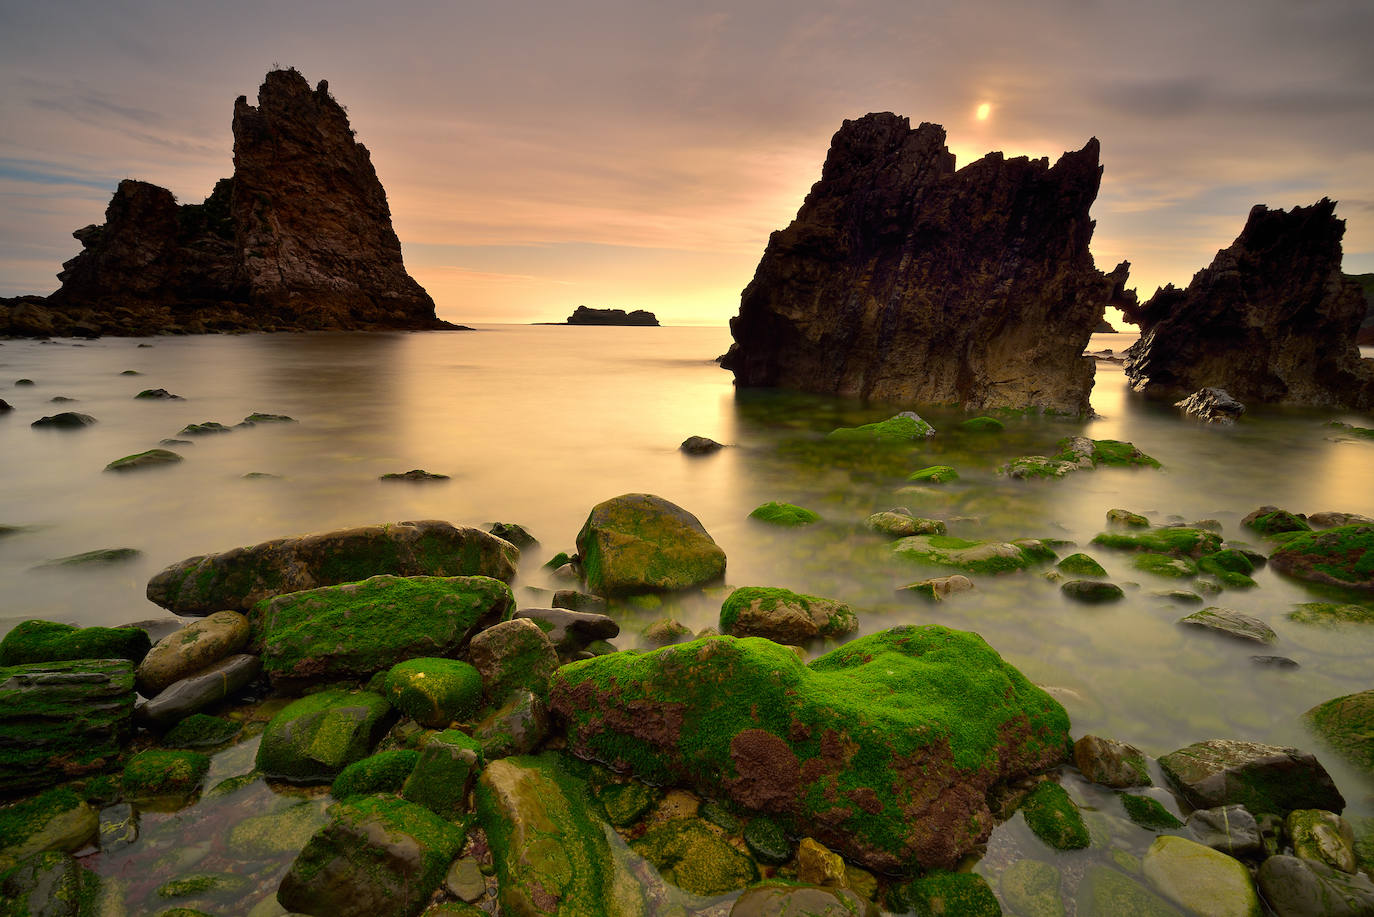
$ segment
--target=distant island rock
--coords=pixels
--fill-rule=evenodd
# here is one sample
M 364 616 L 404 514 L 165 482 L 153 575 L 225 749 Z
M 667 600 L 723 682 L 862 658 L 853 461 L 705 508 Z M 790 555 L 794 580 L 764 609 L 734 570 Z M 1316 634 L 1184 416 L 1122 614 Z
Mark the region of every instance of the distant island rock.
M 1334 217 L 1334 201 L 1324 198 L 1315 204 L 1286 211 L 1255 205 L 1234 244 L 1218 252 L 1210 266 L 1198 272 L 1185 291 L 1168 284 L 1144 304 L 1125 309 L 1128 319 L 1141 327 L 1141 338 L 1128 350 L 1124 373 L 1135 390 L 1175 399 L 1205 387 L 1220 388 L 1242 402 L 1368 409 L 1374 404 L 1374 360 L 1361 360 L 1355 338 L 1368 306 L 1359 284 L 1341 273 L 1344 221 Z
M 967 409 L 1034 408 L 1073 414 L 1088 413 L 1095 364 L 1082 354 L 1106 307 L 1134 300 L 1123 288 L 1130 266 L 1124 262 L 1108 275 L 1097 270 L 1089 249 L 1094 223 L 1088 214 L 1100 185 L 1099 144 L 1095 138 L 1051 167 L 1048 159 L 1008 158 L 993 152 L 957 171 L 942 126 L 925 122 L 913 131 L 908 119 L 888 112 L 846 121 L 834 136 L 821 174 L 789 227 L 773 234 L 730 327 L 735 341 L 722 363 L 742 386 L 770 386 L 854 396 L 896 403 L 956 403 Z
M 0 301 L 0 334 L 27 336 L 139 335 L 225 331 L 344 329 L 451 329 L 459 327 L 436 318 L 434 301 L 406 272 L 386 197 L 366 148 L 355 140 L 346 114 L 322 80 L 313 91 L 301 73 L 291 69 L 268 72 L 254 108 L 240 95 L 233 108 L 234 175 L 219 181 L 202 204 L 179 204 L 168 189 L 141 181 L 121 180 L 107 209 L 105 223 L 74 231 L 84 250 L 63 265 L 60 289 L 48 297 L 28 296 Z
M 610 325 L 633 326 L 660 326 L 656 316 L 651 312 L 643 310 L 626 311 L 621 309 L 601 309 L 578 306 L 572 315 L 567 318 L 566 325 Z
M 1093 334 L 1110 333 L 1118 333 L 1116 329 L 1106 320 L 1102 319 L 1093 330 Z

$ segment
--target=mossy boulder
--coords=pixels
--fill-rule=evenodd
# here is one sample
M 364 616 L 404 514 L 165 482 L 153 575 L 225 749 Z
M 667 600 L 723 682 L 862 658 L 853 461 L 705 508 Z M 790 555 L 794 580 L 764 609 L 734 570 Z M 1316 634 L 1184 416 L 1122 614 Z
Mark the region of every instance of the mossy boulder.
M 1106 515 L 1106 520 L 1109 524 L 1113 524 L 1136 528 L 1147 528 L 1151 525 L 1149 519 L 1143 515 L 1120 508 L 1109 509 Z
M 290 911 L 346 917 L 411 917 L 421 911 L 443 879 L 448 867 L 463 845 L 465 831 L 422 807 L 399 799 L 380 797 L 355 797 L 330 809 L 330 823 L 315 834 L 294 861 L 276 893 L 279 903 Z
M 1145 552 L 1134 555 L 1131 563 L 1135 569 L 1158 576 L 1173 578 L 1190 578 L 1196 575 L 1198 571 L 1197 565 L 1190 558 Z
M 432 577 L 379 575 L 360 582 L 287 594 L 264 601 L 254 612 L 255 634 L 262 644 L 263 669 L 277 688 L 287 688 L 326 681 L 364 680 L 404 659 L 423 657 L 451 657 L 459 654 L 473 634 L 487 626 L 510 617 L 515 605 L 511 590 L 503 581 L 483 576 Z
M 508 582 L 514 577 L 520 552 L 513 545 L 479 529 L 432 520 L 378 525 L 279 539 L 218 554 L 192 557 L 172 565 L 155 575 L 147 585 L 147 599 L 179 615 L 203 616 L 224 609 L 248 613 L 265 598 L 319 587 L 360 581 L 379 574 L 446 577 L 485 576 Z
M 624 782 L 606 784 L 594 787 L 595 798 L 600 802 L 608 822 L 617 827 L 626 827 L 633 824 L 646 815 L 662 796 L 662 790 L 651 787 L 637 780 L 630 779 Z
M 1258 743 L 1227 740 L 1208 740 L 1185 747 L 1160 758 L 1159 763 L 1170 780 L 1193 808 L 1200 809 L 1239 804 L 1255 815 L 1270 814 L 1282 816 L 1295 809 L 1312 808 L 1340 812 L 1346 804 L 1329 775 L 1313 755 L 1296 749 Z
M 614 619 L 604 613 L 607 606 L 605 600 L 566 589 L 554 594 L 552 608 L 522 608 L 516 612 L 515 619 L 526 618 L 534 621 L 546 634 L 561 657 L 573 656 L 597 641 L 607 641 L 619 635 L 621 629 Z M 560 601 L 572 604 L 560 607 Z M 574 609 L 573 603 L 581 607 Z
M 1313 707 L 1304 714 L 1305 723 L 1331 748 L 1343 758 L 1370 775 L 1374 775 L 1374 689 L 1335 698 Z
M 208 421 L 199 423 L 189 424 L 179 431 L 177 435 L 190 435 L 197 436 L 232 432 L 231 428 L 221 423 L 212 421 Z
M 346 766 L 334 780 L 331 786 L 331 795 L 341 800 L 350 796 L 382 793 L 399 794 L 419 759 L 420 752 L 410 749 L 390 749 L 365 757 Z
M 1100 533 L 1092 539 L 1092 543 L 1114 549 L 1194 558 L 1217 553 L 1221 547 L 1221 537 L 1216 533 L 1192 527 L 1162 527 L 1143 532 L 1132 533 L 1114 532 Z
M 951 466 L 943 465 L 936 465 L 924 468 L 910 474 L 907 478 L 908 482 L 931 484 L 944 484 L 958 479 L 959 475 L 956 469 Z
M 1060 785 L 1051 781 L 1046 781 L 1037 785 L 1022 802 L 1020 807 L 1027 825 L 1037 837 L 1049 846 L 1057 850 L 1085 849 L 1090 843 L 1089 832 L 1077 807 Z
M 1064 917 L 1065 909 L 1061 891 L 1062 878 L 1060 870 L 1050 863 L 1029 859 L 1021 859 L 1014 862 L 1003 871 L 999 879 L 999 886 L 1003 898 L 1015 914 L 1027 917 Z
M 28 857 L 13 868 L 0 871 L 0 906 L 5 917 L 100 917 L 123 914 L 125 910 L 112 883 L 108 886 L 97 873 L 83 867 L 71 856 L 58 852 L 47 852 Z
M 249 642 L 250 628 L 248 618 L 235 611 L 220 611 L 194 622 L 163 638 L 149 651 L 136 670 L 136 681 L 139 691 L 151 699 L 171 684 L 241 651 Z
M 1000 784 L 1051 768 L 1068 756 L 1067 717 L 1060 705 L 1004 662 L 978 635 L 927 625 L 897 628 L 856 640 L 805 665 L 790 649 L 760 638 L 709 637 L 643 654 L 621 653 L 564 665 L 551 682 L 551 704 L 567 723 L 568 746 L 574 753 L 657 782 L 685 781 L 798 827 L 865 867 L 896 872 L 920 866 L 948 867 L 985 838 L 994 824 L 987 794 Z
M 1334 528 L 1319 532 L 1302 533 L 1291 538 L 1269 557 L 1273 569 L 1297 579 L 1374 593 L 1374 525 L 1361 524 Z
M 1155 840 L 1143 858 L 1143 871 L 1146 878 L 1164 897 L 1193 913 L 1217 917 L 1261 917 L 1261 905 L 1249 872 L 1241 862 L 1225 854 L 1186 838 L 1175 836 L 1161 836 Z
M 630 844 L 631 848 L 655 867 L 666 881 L 694 895 L 712 897 L 739 890 L 758 880 L 758 871 L 752 860 L 733 846 L 723 837 L 695 818 L 679 818 L 670 820 L 654 827 Z
M 587 587 L 592 592 L 606 597 L 655 592 L 667 592 L 692 588 L 720 579 L 725 574 L 726 556 L 693 514 L 661 497 L 650 494 L 625 494 L 596 504 L 578 534 L 576 542 Z
M 480 707 L 483 696 L 482 676 L 474 666 L 466 662 L 440 657 L 419 657 L 406 660 L 391 667 L 385 677 L 384 685 L 387 698 L 397 710 L 429 728 L 443 728 L 455 721 L 471 715 Z
M 1323 863 L 1294 856 L 1280 855 L 1270 857 L 1261 864 L 1256 877 L 1258 885 L 1266 901 L 1277 915 L 1360 915 L 1374 914 L 1374 882 L 1364 875 L 1350 875 L 1334 869 Z
M 775 501 L 771 501 L 761 504 L 749 513 L 750 518 L 773 525 L 784 527 L 799 527 L 809 525 L 820 521 L 820 516 L 813 511 L 790 503 Z
M 219 746 L 231 741 L 239 735 L 243 727 L 242 723 L 222 718 L 200 714 L 194 714 L 177 723 L 162 739 L 162 745 L 167 748 L 176 749 L 190 749 Z
M 1159 468 L 1161 463 L 1137 449 L 1132 443 L 1112 440 L 1094 440 L 1084 437 L 1068 437 L 1059 441 L 1056 446 L 1059 451 L 1050 456 L 1024 456 L 1011 461 L 998 468 L 1000 474 L 1017 479 L 1040 478 L 1057 478 L 1081 470 L 1090 470 L 1102 465 L 1122 467 L 1133 466 Z
M 857 617 L 848 605 L 834 600 L 796 593 L 781 588 L 765 587 L 741 587 L 730 594 L 722 605 L 719 620 L 720 631 L 739 637 L 761 637 L 785 644 L 799 644 L 812 639 L 843 636 L 858 629 Z
M 780 865 L 791 859 L 794 849 L 794 844 L 785 831 L 776 820 L 762 816 L 750 819 L 743 831 L 743 839 L 751 854 L 761 863 L 768 865 Z
M 639 881 L 613 852 L 606 835 L 607 827 L 595 815 L 585 781 L 569 773 L 555 752 L 533 757 L 508 758 L 490 763 L 483 771 L 476 788 L 477 815 L 487 834 L 499 882 L 501 911 L 511 917 L 532 917 L 549 914 L 594 914 L 606 917 L 647 917 L 651 912 Z
M 270 778 L 300 783 L 330 783 L 347 765 L 366 757 L 391 724 L 391 708 L 384 697 L 373 692 L 329 689 L 297 700 L 283 708 L 269 723 L 262 736 L 256 759 L 258 769 Z
M 1092 557 L 1083 553 L 1074 553 L 1063 558 L 1056 565 L 1057 569 L 1066 574 L 1081 577 L 1103 577 L 1107 575 L 1106 570 Z
M 96 812 L 79 795 L 68 789 L 53 789 L 0 809 L 0 875 L 28 857 L 50 851 L 69 853 L 78 851 L 96 839 L 99 828 L 99 819 Z
M 908 537 L 916 535 L 944 535 L 947 530 L 946 524 L 939 520 L 916 517 L 905 511 L 890 510 L 872 514 L 865 519 L 865 526 L 874 532 L 891 537 Z
M 1086 604 L 1102 604 L 1118 601 L 1124 598 L 1124 593 L 1120 586 L 1113 583 L 1096 580 L 1073 580 L 1061 584 L 1061 593 L 1074 601 Z
M 999 433 L 1004 431 L 1005 427 L 1003 423 L 995 418 L 982 416 L 967 419 L 959 424 L 959 429 L 973 433 Z
M 1284 832 L 1295 855 L 1308 860 L 1318 861 L 1346 873 L 1354 873 L 1358 870 L 1353 827 L 1348 821 L 1335 813 L 1311 809 L 1291 811 L 1285 820 Z
M 184 460 L 180 454 L 166 449 L 152 449 L 119 458 L 107 464 L 105 470 L 109 471 L 124 472 L 154 467 L 161 467 L 179 463 Z
M 1330 627 L 1345 624 L 1374 624 L 1374 607 L 1357 604 L 1325 603 L 1302 603 L 1295 606 L 1293 611 L 1286 616 L 1289 620 L 1304 624 Z
M 1270 645 L 1277 641 L 1277 635 L 1267 624 L 1252 616 L 1230 609 L 1214 606 L 1210 606 L 1181 618 L 1177 623 L 1181 625 L 1202 629 L 1236 639 Z
M 527 690 L 515 690 L 507 698 L 504 704 L 487 715 L 473 727 L 472 736 L 481 743 L 483 755 L 489 760 L 516 755 L 530 754 L 542 745 L 551 726 L 548 708 L 544 698 Z
M 943 535 L 907 537 L 893 544 L 890 550 L 898 557 L 926 565 L 955 569 L 978 574 L 998 574 L 1024 569 L 1046 559 L 1043 544 L 1032 539 L 1015 542 L 997 542 L 969 540 Z M 1048 559 L 1054 559 L 1051 551 Z
M 1159 801 L 1150 797 L 1136 794 L 1122 794 L 1120 798 L 1124 809 L 1129 819 L 1136 824 L 1149 830 L 1172 830 L 1182 827 L 1183 823 Z
M 148 653 L 151 643 L 146 631 L 133 627 L 79 627 L 43 620 L 35 619 L 21 622 L 0 640 L 0 666 L 7 666 L 84 659 L 127 659 L 136 664 Z
M 543 699 L 547 697 L 548 680 L 560 663 L 556 649 L 547 634 L 533 620 L 523 618 L 497 623 L 473 636 L 468 652 L 469 659 L 480 674 L 486 698 L 493 705 L 501 705 L 515 692 L 528 691 Z
M 0 667 L 0 784 L 6 796 L 40 788 L 77 776 L 106 769 L 115 759 L 131 731 L 135 699 L 133 663 L 122 659 L 84 659 Z
M 1210 573 L 1219 574 L 1230 572 L 1248 576 L 1254 572 L 1255 564 L 1246 553 L 1233 549 L 1225 549 L 1200 558 L 1197 565 L 1199 570 Z
M 974 873 L 935 871 L 908 882 L 901 886 L 894 896 L 904 912 L 935 917 L 946 915 L 959 915 L 963 917 L 1001 917 L 1002 910 L 995 895 L 983 877 Z
M 424 806 L 445 819 L 456 820 L 467 810 L 467 796 L 484 761 L 484 756 L 481 743 L 461 731 L 455 729 L 442 731 L 430 737 L 421 751 L 419 759 L 401 790 L 403 798 Z
M 126 763 L 121 782 L 121 788 L 126 798 L 141 800 L 154 799 L 185 799 L 197 793 L 209 767 L 209 757 L 193 751 L 179 750 L 147 749 L 132 756 Z
M 936 434 L 935 428 L 912 411 L 905 411 L 885 420 L 853 427 L 841 427 L 831 431 L 827 436 L 828 440 L 845 442 L 904 443 L 920 441 Z
M 1266 536 L 1274 536 L 1286 533 L 1311 531 L 1311 527 L 1305 518 L 1271 505 L 1265 505 L 1246 515 L 1241 521 L 1242 525 Z
M 1088 781 L 1101 785 L 1119 789 L 1152 784 L 1144 753 L 1132 745 L 1093 735 L 1084 735 L 1073 744 L 1073 762 Z

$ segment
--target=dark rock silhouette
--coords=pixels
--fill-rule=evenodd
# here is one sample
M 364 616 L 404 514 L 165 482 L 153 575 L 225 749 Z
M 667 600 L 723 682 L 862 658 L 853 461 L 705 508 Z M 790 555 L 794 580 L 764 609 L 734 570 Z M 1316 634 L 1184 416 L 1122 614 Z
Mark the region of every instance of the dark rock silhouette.
M 1313 205 L 1286 211 L 1254 206 L 1239 237 L 1229 248 L 1219 251 L 1210 266 L 1198 272 L 1184 291 L 1167 284 L 1143 305 L 1126 309 L 1127 318 L 1141 327 L 1141 338 L 1128 350 L 1125 372 L 1135 390 L 1175 398 L 1205 387 L 1223 388 L 1240 402 L 1363 408 L 1374 404 L 1374 361 L 1361 359 L 1354 339 L 1367 307 L 1358 284 L 1341 273 L 1343 221 L 1334 216 L 1334 202 L 1325 198 Z
M 234 330 L 370 329 L 432 329 L 457 327 L 436 318 L 433 300 L 405 271 L 387 200 L 365 147 L 355 141 L 345 113 L 322 80 L 314 90 L 296 70 L 273 70 L 261 85 L 256 108 L 240 96 L 233 107 L 234 176 L 220 180 L 203 203 L 179 205 L 169 190 L 142 181 L 122 180 L 107 209 L 105 224 L 74 231 L 84 250 L 62 266 L 61 288 L 50 296 L 0 300 L 0 333 L 23 335 L 140 334 Z
M 616 325 L 639 326 L 658 326 L 659 322 L 653 313 L 645 310 L 634 310 L 628 313 L 621 309 L 601 309 L 578 306 L 566 321 L 569 325 Z
M 1363 320 L 1357 333 L 1357 344 L 1364 346 L 1374 346 L 1374 272 L 1355 275 L 1346 275 L 1352 280 L 1359 284 L 1366 301 L 1366 309 Z
M 884 112 L 845 122 L 834 138 L 821 175 L 788 228 L 774 233 L 730 327 L 736 342 L 722 362 L 741 386 L 773 386 L 909 403 L 957 403 L 969 409 L 1034 407 L 1075 414 L 1087 413 L 1095 366 L 1082 352 L 1108 305 L 1134 301 L 1123 289 L 1129 265 L 1123 262 L 1110 276 L 1097 271 L 1088 247 L 1095 223 L 1087 216 L 1100 184 L 1099 143 L 1092 138 L 1081 151 L 1065 153 L 1057 163 L 992 153 L 957 171 L 940 125 L 925 123 L 912 131 L 906 118 Z

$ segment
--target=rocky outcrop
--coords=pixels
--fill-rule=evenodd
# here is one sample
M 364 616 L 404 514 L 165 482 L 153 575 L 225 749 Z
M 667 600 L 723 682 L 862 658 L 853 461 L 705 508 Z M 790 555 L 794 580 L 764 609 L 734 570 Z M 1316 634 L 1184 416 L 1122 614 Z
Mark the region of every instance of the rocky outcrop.
M 1244 414 L 1245 408 L 1243 404 L 1232 397 L 1223 389 L 1207 387 L 1199 390 L 1174 404 L 1186 416 L 1209 423 L 1232 424 Z
M 1374 346 L 1374 272 L 1356 275 L 1346 275 L 1349 279 L 1355 281 L 1360 287 L 1366 302 L 1366 310 L 1356 338 L 1358 344 L 1364 346 Z
M 359 329 L 430 329 L 455 327 L 436 318 L 433 300 L 406 272 L 386 197 L 365 147 L 355 140 L 346 115 L 322 80 L 314 90 L 294 69 L 270 71 L 260 89 L 256 108 L 239 96 L 233 110 L 234 176 L 220 180 L 202 204 L 179 204 L 169 190 L 143 181 L 122 180 L 107 209 L 105 223 L 74 231 L 84 250 L 62 266 L 62 287 L 50 296 L 0 300 L 0 334 L 49 335 L 141 334 L 241 330 Z
M 1282 211 L 1255 205 L 1238 239 L 1228 248 L 1218 252 L 1210 266 L 1197 273 L 1185 291 L 1168 284 L 1142 305 L 1125 309 L 1128 319 L 1141 327 L 1141 337 L 1127 352 L 1125 374 L 1135 390 L 1176 398 L 1205 387 L 1222 388 L 1245 404 L 1270 403 L 1365 409 L 1374 404 L 1374 361 L 1361 360 L 1354 338 L 1367 309 L 1359 285 L 1341 273 L 1343 221 L 1334 217 L 1334 202 L 1325 198 L 1311 206 Z
M 621 309 L 601 309 L 578 306 L 565 322 L 570 325 L 616 325 L 639 326 L 658 326 L 659 322 L 653 313 L 645 310 L 634 310 L 628 313 Z
M 924 123 L 912 131 L 907 118 L 883 112 L 846 122 L 835 135 L 821 175 L 788 228 L 774 233 L 731 325 L 735 343 L 722 362 L 741 386 L 773 386 L 909 403 L 958 403 L 966 408 L 1035 407 L 1074 414 L 1087 413 L 1095 365 L 1081 356 L 1107 305 L 1133 301 L 1123 290 L 1128 264 L 1106 276 L 1096 269 L 1088 247 L 1095 223 L 1087 216 L 1102 177 L 1097 139 L 1055 163 L 993 153 L 957 171 L 941 125 Z

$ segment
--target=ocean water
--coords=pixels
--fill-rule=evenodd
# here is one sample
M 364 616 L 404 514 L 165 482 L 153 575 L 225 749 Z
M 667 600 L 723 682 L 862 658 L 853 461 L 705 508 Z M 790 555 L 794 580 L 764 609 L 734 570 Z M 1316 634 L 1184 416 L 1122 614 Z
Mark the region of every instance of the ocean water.
M 1343 435 L 1329 420 L 1374 426 L 1370 417 L 1320 411 L 1255 409 L 1236 427 L 1203 427 L 1128 392 L 1119 364 L 1099 363 L 1091 421 L 1015 417 L 1000 435 L 958 431 L 956 411 L 921 410 L 940 432 L 920 446 L 875 452 L 826 446 L 829 429 L 888 417 L 899 408 L 782 392 L 737 392 L 714 360 L 730 343 L 724 327 L 622 328 L 482 325 L 475 333 L 297 334 L 0 343 L 0 395 L 16 409 L 0 419 L 0 525 L 20 527 L 0 540 L 0 635 L 27 617 L 106 625 L 170 617 L 143 597 L 148 577 L 176 560 L 287 535 L 379 522 L 438 518 L 460 523 L 519 522 L 542 542 L 525 552 L 514 591 L 523 606 L 544 606 L 554 583 L 540 565 L 558 550 L 574 551 L 574 537 L 595 502 L 626 492 L 654 492 L 692 511 L 727 553 L 729 585 L 774 585 L 848 601 L 868 633 L 905 623 L 937 623 L 977 632 L 1033 680 L 1054 689 L 1073 717 L 1073 736 L 1091 732 L 1127 741 L 1156 756 L 1208 738 L 1246 739 L 1317 750 L 1357 815 L 1374 813 L 1374 786 L 1319 747 L 1300 721 L 1303 711 L 1331 697 L 1370 688 L 1374 627 L 1317 628 L 1288 620 L 1294 604 L 1325 597 L 1266 568 L 1255 573 L 1259 588 L 1208 599 L 1265 620 L 1280 637 L 1269 651 L 1177 626 L 1190 610 L 1153 594 L 1187 584 L 1134 570 L 1128 556 L 1087 545 L 1115 506 L 1143 513 L 1156 522 L 1217 519 L 1228 538 L 1265 546 L 1238 521 L 1266 502 L 1299 512 L 1337 510 L 1374 515 L 1374 442 Z M 1076 606 L 1036 572 L 977 580 L 977 589 L 931 605 L 897 595 L 896 587 L 937 574 L 891 557 L 884 540 L 863 530 L 867 514 L 896 506 L 948 521 L 950 534 L 968 538 L 1054 537 L 1075 542 L 1099 560 L 1128 596 L 1111 606 Z M 1020 455 L 1053 453 L 1057 439 L 1078 435 L 1131 441 L 1164 464 L 1162 469 L 1101 469 L 1051 481 L 1014 482 L 996 475 L 997 465 Z M 151 849 L 184 849 L 177 832 L 206 826 L 185 814 L 144 817 L 145 841 L 91 858 L 90 865 L 108 874 L 173 875 L 181 860 L 147 871 Z M 253 411 L 291 415 L 296 421 L 188 438 L 180 465 L 122 474 L 103 470 L 108 461 L 151 448 L 193 422 L 234 424 Z M 696 630 L 717 622 L 719 593 L 670 599 L 660 608 L 621 607 L 619 647 L 642 646 L 641 628 L 670 613 Z M 797 503 L 821 514 L 821 523 L 797 530 L 776 530 L 747 516 L 768 499 Z M 213 818 L 231 820 L 297 803 L 258 784 Z M 135 548 L 138 558 L 108 565 L 44 567 L 63 556 L 105 548 Z M 961 479 L 940 487 L 909 488 L 905 475 L 930 464 L 954 464 Z M 98 423 L 73 431 L 33 429 L 31 421 L 63 409 L 89 413 Z M 677 444 L 696 433 L 730 445 L 711 457 L 683 456 Z M 442 483 L 381 482 L 379 475 L 417 468 L 452 476 Z M 251 768 L 251 745 L 216 758 L 217 778 Z M 1256 651 L 1289 655 L 1301 668 L 1280 671 L 1251 663 Z M 999 844 L 1021 843 L 1011 822 L 995 836 L 986 869 L 995 869 Z M 1097 335 L 1089 348 L 1123 350 L 1131 335 Z M 134 400 L 146 388 L 166 388 L 184 401 Z M 1080 785 L 1073 790 L 1087 806 L 1113 804 Z M 270 887 L 290 855 L 262 874 Z

